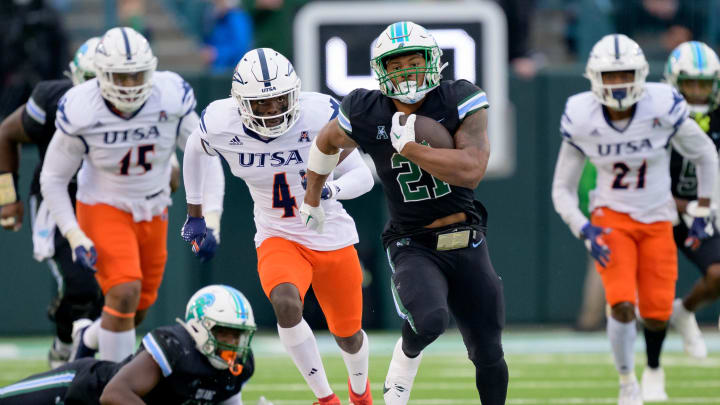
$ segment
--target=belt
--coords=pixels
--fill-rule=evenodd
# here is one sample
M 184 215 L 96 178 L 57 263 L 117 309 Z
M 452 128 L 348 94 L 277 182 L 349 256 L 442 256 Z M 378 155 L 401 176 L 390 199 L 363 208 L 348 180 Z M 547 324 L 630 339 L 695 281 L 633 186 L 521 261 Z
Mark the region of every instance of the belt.
M 408 238 L 411 241 L 431 249 L 439 251 L 447 251 L 465 248 L 477 240 L 482 238 L 481 231 L 478 226 L 461 224 L 455 224 L 436 231 L 425 232 L 413 235 Z M 397 242 L 401 244 L 402 239 Z

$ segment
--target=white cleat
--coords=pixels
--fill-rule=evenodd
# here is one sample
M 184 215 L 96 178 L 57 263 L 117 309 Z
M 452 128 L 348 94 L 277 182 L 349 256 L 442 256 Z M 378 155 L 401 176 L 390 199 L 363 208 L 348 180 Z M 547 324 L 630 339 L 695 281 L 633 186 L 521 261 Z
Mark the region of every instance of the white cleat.
M 635 381 L 620 384 L 620 389 L 618 401 L 618 405 L 643 405 L 643 399 L 641 395 L 640 387 L 636 379 Z
M 708 358 L 708 351 L 694 314 L 686 309 L 682 304 L 682 300 L 678 298 L 673 303 L 673 311 L 669 322 L 682 336 L 684 351 L 692 357 L 700 359 Z
M 665 390 L 665 375 L 662 367 L 658 367 L 657 369 L 653 369 L 647 366 L 643 372 L 641 385 L 642 391 L 642 397 L 644 401 L 653 402 L 660 402 L 668 400 L 668 396 Z
M 422 352 L 416 358 L 408 358 L 402 350 L 402 338 L 400 338 L 396 344 L 383 388 L 383 396 L 386 405 L 405 405 L 409 402 L 411 388 L 422 358 Z

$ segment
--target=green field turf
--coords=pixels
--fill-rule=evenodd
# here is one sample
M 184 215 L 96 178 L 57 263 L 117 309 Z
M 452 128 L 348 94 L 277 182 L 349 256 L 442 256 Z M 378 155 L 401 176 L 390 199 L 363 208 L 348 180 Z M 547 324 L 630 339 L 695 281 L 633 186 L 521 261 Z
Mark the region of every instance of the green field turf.
M 510 380 L 508 404 L 612 404 L 617 402 L 617 376 L 609 354 L 607 341 L 603 333 L 583 334 L 550 331 L 534 333 L 526 332 L 510 332 L 506 334 L 505 345 L 510 372 Z M 427 350 L 413 388 L 410 404 L 427 405 L 479 404 L 474 384 L 474 369 L 466 358 L 458 334 L 448 334 L 435 343 Z M 679 339 L 676 334 L 669 336 L 663 358 L 670 404 L 720 404 L 720 334 L 709 332 L 706 336 L 711 353 L 710 358 L 702 361 L 691 359 L 682 353 Z M 243 389 L 243 398 L 246 405 L 254 405 L 262 394 L 278 405 L 310 405 L 314 398 L 275 337 L 264 333 L 255 342 L 257 369 L 255 376 Z M 44 371 L 47 365 L 41 357 L 49 339 L 0 339 L 0 387 L 34 372 Z M 396 335 L 391 334 L 371 334 L 371 366 L 370 375 L 375 403 L 382 404 L 382 385 Z M 347 374 L 341 358 L 329 337 L 323 335 L 318 338 L 327 373 L 333 388 L 347 405 Z M 638 376 L 641 376 L 644 359 L 642 343 L 638 341 L 636 362 Z

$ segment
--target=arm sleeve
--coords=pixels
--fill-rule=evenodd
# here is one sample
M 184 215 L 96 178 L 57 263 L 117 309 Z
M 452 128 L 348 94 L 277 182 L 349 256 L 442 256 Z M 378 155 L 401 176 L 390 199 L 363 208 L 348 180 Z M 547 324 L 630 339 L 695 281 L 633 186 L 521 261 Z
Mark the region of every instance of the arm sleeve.
M 339 200 L 352 199 L 366 193 L 371 190 L 374 184 L 374 180 L 371 172 L 363 160 L 358 150 L 354 150 L 336 167 L 333 173 L 337 178 L 326 183 L 333 190 L 334 198 Z
M 682 155 L 690 160 L 696 166 L 698 182 L 697 191 L 698 198 L 712 198 L 713 190 L 718 172 L 718 155 L 714 144 L 693 119 L 685 119 L 678 127 L 675 136 L 671 137 L 672 146 Z
M 202 157 L 205 162 L 205 176 L 203 182 L 203 212 L 215 212 L 222 213 L 224 196 L 225 182 L 224 174 L 221 162 L 219 156 L 208 156 L 203 149 Z
M 186 202 L 189 204 L 203 204 L 203 200 L 206 174 L 212 171 L 208 167 L 211 163 L 212 158 L 206 152 L 201 143 L 201 137 L 198 129 L 190 135 L 185 146 L 185 152 L 183 158 L 183 177 L 186 196 Z
M 82 162 L 83 154 L 87 152 L 86 145 L 81 137 L 68 136 L 57 131 L 49 144 L 40 176 L 41 192 L 53 218 L 57 224 L 63 236 L 71 229 L 79 227 L 74 212 L 70 197 L 68 193 L 68 184 Z
M 579 180 L 582 173 L 585 162 L 585 157 L 580 151 L 567 142 L 562 142 L 558 156 L 555 169 L 552 186 L 552 198 L 554 207 L 556 211 L 570 228 L 573 234 L 579 238 L 582 226 L 589 221 L 582 213 L 578 206 L 579 202 L 577 193 Z
M 178 124 L 176 144 L 178 148 L 184 151 L 187 141 L 189 137 L 196 128 L 198 128 L 199 122 L 200 120 L 198 114 L 192 109 L 191 112 L 181 118 Z

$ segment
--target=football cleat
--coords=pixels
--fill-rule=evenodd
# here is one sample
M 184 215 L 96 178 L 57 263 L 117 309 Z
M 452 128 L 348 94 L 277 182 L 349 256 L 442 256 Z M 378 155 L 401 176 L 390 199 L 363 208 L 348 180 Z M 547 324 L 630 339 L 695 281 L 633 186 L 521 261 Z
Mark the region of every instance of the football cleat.
M 348 379 L 349 401 L 350 405 L 372 405 L 373 401 L 372 400 L 372 396 L 370 387 L 369 378 L 366 381 L 366 385 L 364 393 L 360 395 L 353 392 L 352 387 L 349 378 Z
M 92 349 L 85 345 L 83 338 L 85 332 L 93 323 L 92 319 L 82 318 L 73 322 L 72 335 L 72 345 L 68 361 L 74 361 L 81 358 L 94 357 L 97 352 L 97 349 Z
M 673 311 L 669 321 L 672 326 L 681 334 L 685 352 L 692 357 L 699 359 L 707 358 L 708 354 L 708 350 L 697 323 L 694 313 L 687 310 L 682 304 L 682 300 L 678 298 L 673 303 Z
M 402 338 L 400 338 L 395 346 L 383 389 L 383 395 L 386 405 L 405 405 L 409 402 L 411 388 L 422 358 L 422 352 L 416 358 L 410 358 L 405 355 L 402 349 Z
M 618 405 L 643 405 L 643 401 L 639 384 L 636 379 L 634 381 L 620 384 L 620 389 L 618 401 Z
M 341 403 L 339 399 L 336 394 L 335 395 L 334 393 L 329 396 L 324 398 L 319 398 L 318 401 L 314 402 L 313 405 L 341 405 Z
M 643 373 L 641 385 L 642 393 L 642 397 L 644 401 L 653 402 L 668 401 L 668 396 L 665 390 L 665 375 L 662 366 L 655 369 L 648 367 L 646 367 Z
M 72 344 L 63 343 L 58 337 L 55 337 L 48 353 L 48 359 L 50 368 L 54 369 L 64 365 L 68 362 L 71 352 Z

